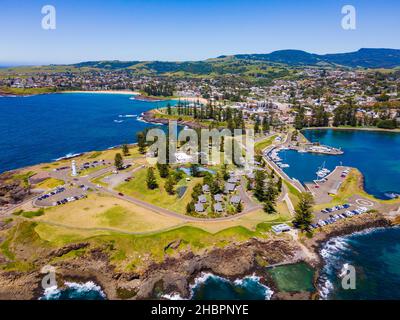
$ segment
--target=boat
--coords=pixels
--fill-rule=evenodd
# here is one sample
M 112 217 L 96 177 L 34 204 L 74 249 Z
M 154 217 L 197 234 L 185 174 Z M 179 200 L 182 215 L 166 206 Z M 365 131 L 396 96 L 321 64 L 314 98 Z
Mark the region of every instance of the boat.
M 291 165 L 282 163 L 278 166 L 281 168 L 286 168 L 291 167 L 289 166 Z
M 325 161 L 323 164 L 316 173 L 316 174 L 319 178 L 323 178 L 327 176 L 331 171 L 329 169 L 325 168 Z

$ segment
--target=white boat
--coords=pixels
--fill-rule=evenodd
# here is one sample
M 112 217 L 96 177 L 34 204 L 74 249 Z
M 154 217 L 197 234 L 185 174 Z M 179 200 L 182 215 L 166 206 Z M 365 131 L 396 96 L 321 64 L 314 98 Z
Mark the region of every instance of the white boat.
M 323 178 L 328 175 L 331 171 L 329 169 L 325 168 L 325 161 L 323 164 L 316 173 L 316 174 L 319 178 Z
M 279 166 L 281 167 L 279 168 L 287 168 L 291 166 L 289 164 L 285 164 L 281 163 Z

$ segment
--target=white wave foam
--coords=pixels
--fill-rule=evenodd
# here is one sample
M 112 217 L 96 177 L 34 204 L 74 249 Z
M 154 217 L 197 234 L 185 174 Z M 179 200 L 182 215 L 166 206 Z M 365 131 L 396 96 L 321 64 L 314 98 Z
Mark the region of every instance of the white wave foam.
M 44 300 L 52 299 L 56 299 L 60 296 L 61 292 L 58 288 L 57 286 L 51 286 L 53 287 L 46 288 L 44 292 L 43 297 L 39 298 L 39 300 L 45 299 Z
M 237 286 L 245 286 L 247 281 L 251 281 L 258 282 L 264 289 L 265 300 L 270 300 L 274 292 L 268 287 L 260 282 L 260 278 L 254 274 L 251 276 L 245 276 L 247 277 L 237 279 L 232 282 L 225 278 L 210 273 L 202 272 L 196 279 L 195 277 L 194 283 L 189 286 L 190 294 L 189 300 L 193 298 L 195 288 L 204 283 L 210 278 L 218 279 L 220 281 L 231 283 Z M 161 297 L 171 300 L 184 300 L 179 294 L 173 293 L 175 294 L 166 294 Z
M 128 114 L 126 115 L 119 115 L 120 118 L 134 118 L 138 116 L 136 115 L 132 115 Z
M 172 293 L 174 294 L 165 294 L 161 296 L 162 298 L 170 300 L 186 300 L 177 293 Z
M 106 297 L 105 293 L 102 290 L 100 286 L 96 284 L 92 281 L 89 281 L 85 283 L 65 282 L 65 284 L 68 288 L 73 289 L 81 293 L 89 292 L 92 291 L 96 291 L 104 298 Z
M 324 300 L 328 299 L 329 294 L 333 291 L 334 287 L 331 281 L 328 279 L 324 277 L 325 278 L 320 280 L 321 285 L 319 287 L 319 292 L 320 298 Z
M 76 291 L 79 294 L 83 294 L 92 291 L 97 291 L 105 300 L 106 296 L 105 293 L 104 293 L 99 285 L 96 285 L 93 281 L 89 281 L 85 283 L 65 282 L 65 286 Z M 46 288 L 43 295 L 39 300 L 55 300 L 59 299 L 62 293 L 62 289 L 61 291 L 57 286 L 53 286 L 53 287 Z
M 65 160 L 79 156 L 83 154 L 84 153 L 69 153 L 64 156 L 59 158 L 54 159 L 54 161 L 58 161 Z

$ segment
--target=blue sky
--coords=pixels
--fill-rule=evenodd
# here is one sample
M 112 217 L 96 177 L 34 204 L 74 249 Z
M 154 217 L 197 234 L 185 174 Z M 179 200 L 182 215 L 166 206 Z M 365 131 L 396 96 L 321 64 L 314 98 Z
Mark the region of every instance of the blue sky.
M 105 0 L 47 0 L 43 1 L 31 0 L 0 0 L 0 64 L 23 64 L 72 63 L 82 61 L 107 59 L 114 60 L 200 60 L 218 56 L 239 53 L 268 53 L 275 50 L 286 49 L 299 49 L 316 53 L 329 53 L 354 51 L 362 47 L 400 48 L 400 20 L 398 16 L 400 9 L 400 1 L 396 0 L 375 1 L 371 0 L 303 0 L 299 1 L 291 0 L 203 0 L 199 1 L 185 0 Z M 342 30 L 341 25 L 341 7 L 351 3 L 357 10 L 357 30 Z M 48 4 L 55 6 L 57 15 L 57 30 L 42 30 L 41 25 L 42 16 L 41 8 Z

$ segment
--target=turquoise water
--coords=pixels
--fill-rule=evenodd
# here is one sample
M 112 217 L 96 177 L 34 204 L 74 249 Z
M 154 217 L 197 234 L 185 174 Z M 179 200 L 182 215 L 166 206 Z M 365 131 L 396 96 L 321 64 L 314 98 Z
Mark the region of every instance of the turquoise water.
M 396 300 L 400 299 L 400 228 L 388 228 L 386 229 L 378 229 L 368 232 L 359 233 L 346 237 L 341 237 L 330 240 L 324 247 L 321 252 L 326 263 L 322 271 L 319 284 L 319 289 L 322 295 L 326 299 L 353 300 L 370 300 L 391 299 Z M 346 262 L 355 267 L 356 273 L 356 290 L 344 290 L 341 284 L 341 280 L 338 276 Z
M 136 132 L 155 125 L 142 122 L 136 118 L 143 112 L 158 107 L 164 106 L 169 102 L 149 102 L 130 100 L 130 95 L 108 94 L 77 94 L 58 94 L 40 95 L 28 97 L 0 97 L 0 172 L 39 163 L 52 161 L 68 154 L 73 154 L 95 150 L 103 150 L 120 144 L 136 142 Z
M 279 152 L 284 163 L 288 163 L 291 167 L 283 169 L 290 177 L 294 177 L 303 182 L 310 182 L 316 178 L 316 170 L 324 163 L 327 168 L 332 170 L 338 165 L 352 166 L 358 168 L 364 176 L 364 187 L 367 192 L 379 198 L 384 199 L 390 198 L 389 193 L 395 193 L 400 194 L 400 133 L 373 131 L 337 130 L 305 130 L 304 135 L 311 141 L 335 147 L 342 148 L 345 154 L 336 156 L 312 154 L 313 153 L 301 153 L 291 150 L 286 150 Z
M 201 278 L 197 279 L 196 283 L 192 289 L 192 299 L 195 300 L 266 300 L 270 299 L 272 292 L 269 288 L 260 283 L 260 279 L 257 277 L 246 277 L 240 280 L 232 281 L 210 274 L 204 274 Z

